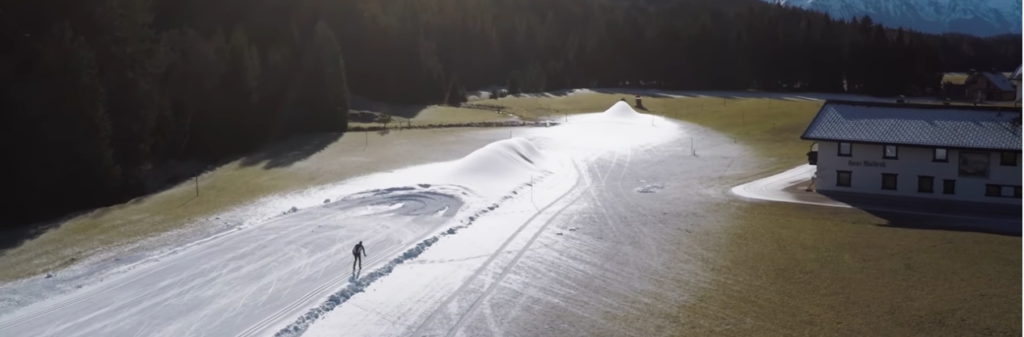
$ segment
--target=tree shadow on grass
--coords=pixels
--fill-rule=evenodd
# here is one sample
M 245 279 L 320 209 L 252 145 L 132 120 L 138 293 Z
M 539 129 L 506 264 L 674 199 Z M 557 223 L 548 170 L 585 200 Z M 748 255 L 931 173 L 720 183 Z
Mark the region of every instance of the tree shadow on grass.
M 430 107 L 430 105 L 420 104 L 412 104 L 404 105 L 379 102 L 354 96 L 351 103 L 349 122 L 373 123 L 375 117 L 368 114 L 386 114 L 396 117 L 408 119 L 413 119 Z
M 240 160 L 240 165 L 247 167 L 262 165 L 264 169 L 271 169 L 287 167 L 312 156 L 322 151 L 329 146 L 337 141 L 342 137 L 343 133 L 338 132 L 336 133 L 324 133 L 299 135 L 293 136 L 281 142 L 269 145 L 253 154 L 245 157 Z
M 887 222 L 877 225 L 882 227 L 927 230 L 938 230 L 981 233 L 1020 237 L 1022 233 L 1021 220 L 1021 205 L 1015 205 L 939 200 L 919 198 L 863 195 L 854 193 L 833 193 L 821 193 L 832 199 L 858 208 Z
M 145 184 L 144 193 L 129 199 L 125 199 L 109 206 L 89 209 L 74 210 L 39 221 L 20 223 L 9 223 L 0 225 L 0 257 L 25 243 L 38 238 L 47 232 L 58 228 L 69 221 L 79 217 L 88 217 L 94 219 L 106 216 L 109 212 L 140 203 L 155 195 L 184 184 L 192 184 L 196 176 L 210 171 L 237 160 L 244 166 L 250 167 L 262 164 L 264 169 L 270 169 L 287 167 L 305 159 L 322 151 L 341 137 L 343 133 L 324 133 L 294 136 L 284 141 L 269 145 L 253 154 L 247 156 L 226 158 L 216 163 L 191 163 L 174 167 L 164 167 L 160 169 L 163 173 L 155 174 L 154 181 Z M 193 196 L 176 207 L 183 207 L 197 199 Z
M 599 87 L 581 89 L 559 90 L 537 93 L 526 93 L 515 95 L 519 97 L 544 97 L 551 98 L 568 96 L 578 90 L 585 90 L 596 93 L 614 95 L 626 95 L 624 98 L 631 102 L 634 95 L 650 98 L 707 98 L 730 99 L 768 99 L 797 102 L 823 101 L 833 99 L 890 102 L 893 98 L 867 96 L 867 95 L 839 93 L 820 93 L 797 91 L 790 92 L 780 91 L 776 92 L 770 91 L 740 90 L 691 90 L 665 89 L 654 87 Z M 913 98 L 917 100 L 932 100 L 929 98 Z
M 9 227 L 4 228 L 0 227 L 0 257 L 3 257 L 9 251 L 22 245 L 27 242 L 37 238 L 48 231 L 59 227 L 65 221 L 50 221 L 50 222 L 34 224 Z

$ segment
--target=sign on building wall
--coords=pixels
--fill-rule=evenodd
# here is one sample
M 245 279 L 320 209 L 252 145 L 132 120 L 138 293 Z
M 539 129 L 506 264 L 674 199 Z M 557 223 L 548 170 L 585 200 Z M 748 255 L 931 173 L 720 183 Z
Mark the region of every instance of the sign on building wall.
M 848 166 L 855 167 L 863 166 L 864 167 L 875 167 L 886 168 L 886 162 L 882 161 L 878 161 L 866 160 L 860 161 L 848 160 Z
M 961 151 L 959 155 L 959 176 L 966 177 L 988 177 L 990 162 L 990 155 L 986 152 L 975 152 Z

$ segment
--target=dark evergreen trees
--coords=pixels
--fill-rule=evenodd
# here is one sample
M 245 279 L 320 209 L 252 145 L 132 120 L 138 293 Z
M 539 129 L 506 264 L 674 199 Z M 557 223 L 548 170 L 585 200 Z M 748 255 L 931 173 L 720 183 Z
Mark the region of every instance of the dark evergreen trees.
M 110 204 L 144 193 L 142 181 L 165 162 L 180 160 L 214 161 L 250 151 L 267 142 L 297 133 L 345 131 L 350 92 L 369 99 L 397 103 L 463 103 L 468 90 L 502 85 L 510 93 L 598 86 L 636 86 L 677 89 L 758 90 L 844 92 L 880 95 L 930 95 L 936 91 L 942 71 L 1011 70 L 1021 63 L 1021 36 L 981 38 L 954 34 L 932 35 L 882 28 L 867 17 L 843 22 L 823 14 L 748 0 L 246 0 L 0 0 L 0 147 L 8 157 L 9 194 L 18 196 L 12 208 L 16 222 L 33 220 L 81 208 Z

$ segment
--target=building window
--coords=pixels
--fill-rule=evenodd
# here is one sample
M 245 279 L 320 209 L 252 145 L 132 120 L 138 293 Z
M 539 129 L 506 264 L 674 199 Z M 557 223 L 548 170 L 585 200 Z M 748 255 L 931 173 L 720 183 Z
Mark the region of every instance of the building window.
M 919 176 L 918 183 L 918 192 L 923 193 L 933 193 L 934 177 L 930 176 Z
M 992 197 L 1021 198 L 1021 186 L 1002 185 L 992 184 L 986 184 L 985 195 Z
M 852 177 L 852 171 L 837 171 L 837 175 L 836 186 L 841 187 L 851 187 Z
M 956 181 L 952 179 L 945 179 L 943 182 L 943 194 L 947 194 L 951 195 L 955 194 L 955 191 Z
M 959 156 L 958 175 L 961 177 L 988 177 L 990 162 L 990 158 L 991 154 L 987 152 L 978 152 L 960 151 Z
M 887 145 L 883 146 L 884 151 L 883 155 L 883 159 L 898 159 L 898 147 L 895 145 Z
M 853 156 L 852 155 L 852 144 L 848 142 L 839 142 L 838 145 L 838 156 L 847 157 Z
M 947 149 L 943 148 L 935 148 L 933 152 L 933 162 L 948 162 L 948 156 Z
M 1017 153 L 1015 152 L 1002 152 L 1001 154 L 1000 165 L 1003 166 L 1016 166 L 1017 164 Z
M 897 190 L 897 174 L 883 173 L 882 176 L 882 190 Z

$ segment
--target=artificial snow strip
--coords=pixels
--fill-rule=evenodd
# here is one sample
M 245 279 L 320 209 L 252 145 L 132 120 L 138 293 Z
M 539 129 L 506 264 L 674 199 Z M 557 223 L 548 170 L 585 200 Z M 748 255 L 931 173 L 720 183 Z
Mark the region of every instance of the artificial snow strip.
M 346 287 L 334 293 L 323 303 L 317 307 L 310 310 L 290 324 L 276 333 L 274 337 L 294 337 L 301 336 L 309 327 L 314 322 L 347 301 L 353 296 L 364 291 L 369 286 L 376 281 L 388 275 L 399 265 L 416 258 L 438 241 L 442 237 L 455 234 L 460 230 L 470 226 L 481 216 L 498 208 L 500 204 L 495 203 L 481 210 L 464 220 L 462 225 L 452 227 L 436 235 L 422 241 L 415 246 L 389 262 L 384 266 L 373 271 L 356 280 L 351 281 Z M 530 184 L 524 184 L 517 188 L 513 193 L 530 186 Z M 502 201 L 512 199 L 509 197 L 504 197 Z M 540 177 L 537 181 L 542 181 L 544 177 Z

